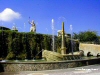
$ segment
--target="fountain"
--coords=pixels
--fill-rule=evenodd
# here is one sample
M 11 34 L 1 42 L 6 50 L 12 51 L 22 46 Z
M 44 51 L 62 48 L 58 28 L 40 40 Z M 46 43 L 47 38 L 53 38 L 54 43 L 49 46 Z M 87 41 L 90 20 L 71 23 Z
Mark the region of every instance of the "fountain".
M 66 55 L 66 47 L 65 46 L 64 22 L 62 23 L 62 45 L 61 45 L 61 54 L 60 53 L 54 52 L 54 49 L 53 52 L 52 51 L 47 51 L 47 50 L 45 50 L 43 51 L 43 56 L 47 61 L 62 61 L 64 58 L 65 55 Z M 52 23 L 53 23 L 53 19 L 52 19 Z M 53 37 L 53 40 L 54 40 L 54 37 Z M 53 45 L 53 48 L 54 48 L 54 45 Z M 53 42 L 54 43 L 54 41 Z M 53 36 L 54 36 L 54 35 Z
M 71 35 L 71 44 L 72 56 L 73 54 L 73 46 L 72 35 L 72 25 L 70 25 Z
M 54 34 L 54 19 L 52 19 L 52 48 L 53 52 L 55 48 L 55 44 L 54 37 L 55 39 Z
M 61 48 L 61 53 L 58 53 L 54 51 L 54 44 L 53 47 L 53 51 L 43 50 L 42 50 L 35 55 L 38 55 L 41 51 L 42 53 L 42 57 L 44 58 L 42 61 L 42 59 L 38 61 L 37 60 L 33 61 L 35 60 L 27 60 L 28 59 L 24 60 L 18 60 L 17 62 L 12 60 L 2 61 L 0 61 L 0 64 L 2 68 L 3 66 L 3 70 L 6 72 L 26 71 L 35 71 L 46 70 L 61 69 L 71 68 L 80 66 L 89 64 L 100 63 L 99 60 L 100 60 L 99 56 L 98 58 L 90 59 L 81 59 L 82 57 L 80 53 L 82 52 L 78 52 L 68 53 L 67 55 L 66 51 L 67 49 L 65 45 L 65 35 L 64 26 L 64 22 L 62 22 L 62 33 Z M 54 21 L 52 18 L 52 24 L 54 27 Z M 54 34 L 52 37 L 52 38 L 54 42 Z M 26 35 L 25 38 L 27 38 Z M 36 57 L 32 58 L 34 59 Z
M 72 54 L 70 53 L 66 54 L 67 47 L 66 49 L 65 44 L 65 35 L 64 26 L 64 22 L 62 22 L 62 36 L 61 34 L 62 38 L 61 43 L 61 47 L 60 51 L 61 49 L 61 54 L 56 52 L 45 50 L 43 52 L 43 57 L 48 61 L 57 61 L 70 60 L 77 60 L 81 59 L 81 54 L 83 54 L 79 51 L 77 52 L 73 52 L 73 48 L 72 37 L 72 33 L 71 36 L 71 42 Z M 72 31 L 72 24 L 70 27 Z
M 26 23 L 24 23 L 24 33 L 26 29 Z

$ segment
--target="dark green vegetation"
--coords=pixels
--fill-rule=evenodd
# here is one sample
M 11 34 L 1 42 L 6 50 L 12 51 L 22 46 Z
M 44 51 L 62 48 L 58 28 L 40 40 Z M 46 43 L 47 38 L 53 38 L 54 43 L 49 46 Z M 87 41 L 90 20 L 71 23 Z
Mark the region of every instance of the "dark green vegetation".
M 0 30 L 0 58 L 3 59 L 7 59 L 12 60 L 17 59 L 21 60 L 28 59 L 34 59 L 32 58 L 37 59 L 41 59 L 42 57 L 42 51 L 40 50 L 44 49 L 48 50 L 52 50 L 52 35 L 40 34 L 36 33 L 38 34 L 31 33 L 33 32 L 24 33 L 15 31 L 5 30 L 1 31 L 3 30 Z M 61 37 L 59 37 L 55 36 L 55 50 L 59 52 L 60 52 L 61 44 Z M 67 51 L 68 52 L 66 53 L 71 52 L 71 45 L 70 38 L 68 38 L 67 40 L 66 38 L 65 44 L 66 42 Z M 74 48 L 75 51 L 79 50 L 78 49 L 79 44 L 78 41 L 76 43 L 75 41 L 73 42 L 75 47 Z
M 73 33 L 73 38 L 76 39 L 77 39 L 81 42 L 85 42 L 89 43 L 100 44 L 100 36 L 98 36 L 96 31 L 87 31 L 83 32 L 79 32 L 79 34 Z
M 11 60 L 18 59 L 22 60 L 27 59 L 41 59 L 42 57 L 42 49 L 48 50 L 52 50 L 52 35 L 42 34 L 38 34 L 40 33 L 35 34 L 31 32 L 26 33 L 14 31 L 8 30 L 0 30 L 0 59 L 7 59 Z M 77 51 L 79 50 L 79 41 L 82 42 L 86 42 L 100 44 L 100 39 L 99 41 L 100 37 L 94 32 L 92 31 L 87 31 L 85 32 L 81 32 L 78 34 L 74 33 L 73 37 L 74 39 L 78 39 L 80 41 L 75 40 L 77 41 L 74 40 L 73 43 L 73 47 L 74 49 L 72 50 Z M 55 50 L 60 53 L 61 43 L 61 37 L 59 37 L 55 36 Z M 67 53 L 71 52 L 71 42 L 70 38 L 65 38 L 66 40 L 65 39 L 65 44 L 67 49 L 66 51 Z
M 6 27 L 0 26 L 0 30 L 10 30 L 10 29 Z

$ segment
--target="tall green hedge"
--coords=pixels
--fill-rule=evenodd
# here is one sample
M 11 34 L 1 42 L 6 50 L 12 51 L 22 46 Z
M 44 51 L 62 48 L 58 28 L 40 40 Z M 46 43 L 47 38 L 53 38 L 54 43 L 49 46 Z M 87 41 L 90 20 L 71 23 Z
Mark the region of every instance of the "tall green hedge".
M 15 59 L 22 59 L 20 60 L 25 59 L 41 59 L 42 57 L 42 49 L 51 50 L 52 50 L 52 35 L 44 34 L 35 33 L 29 32 L 25 33 L 27 32 L 20 32 L 8 30 L 3 30 L 5 31 L 0 30 L 0 58 L 12 60 Z M 61 37 L 59 37 L 55 36 L 55 51 L 56 51 L 60 52 L 61 42 Z M 71 46 L 70 39 L 67 39 L 66 37 L 66 43 L 67 51 L 66 49 L 67 53 L 70 52 L 71 52 Z M 77 51 L 78 49 L 78 44 L 77 47 L 75 43 L 75 47 L 74 50 Z

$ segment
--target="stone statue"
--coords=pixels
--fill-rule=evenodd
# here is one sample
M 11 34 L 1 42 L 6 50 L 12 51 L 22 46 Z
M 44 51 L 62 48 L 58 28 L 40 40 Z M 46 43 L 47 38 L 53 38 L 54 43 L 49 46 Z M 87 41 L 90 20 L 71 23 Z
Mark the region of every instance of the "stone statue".
M 12 28 L 13 31 L 18 31 L 17 27 L 14 25 Z
M 31 24 L 32 25 L 30 29 L 30 32 L 36 32 L 36 26 L 34 22 L 34 21 L 33 19 L 31 23 L 29 20 L 29 24 Z

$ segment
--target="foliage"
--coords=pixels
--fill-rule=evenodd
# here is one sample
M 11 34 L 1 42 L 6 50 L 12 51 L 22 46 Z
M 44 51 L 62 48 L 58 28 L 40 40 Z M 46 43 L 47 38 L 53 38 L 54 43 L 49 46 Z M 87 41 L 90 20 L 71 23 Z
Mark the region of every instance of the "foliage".
M 1 57 L 5 58 L 7 55 L 8 43 L 8 41 L 7 37 L 8 39 L 8 35 L 7 31 L 2 30 L 1 32 L 0 30 L 0 57 Z
M 84 32 L 79 32 L 79 34 L 73 33 L 73 38 L 75 39 L 79 39 L 80 42 L 86 42 L 93 43 L 91 42 L 98 43 L 98 36 L 96 32 L 94 31 L 86 31 Z
M 16 57 L 14 53 L 13 52 L 9 52 L 6 58 L 7 60 L 11 60 L 16 59 Z
M 45 50 L 52 50 L 52 46 L 51 48 L 52 42 L 52 36 L 46 35 L 42 36 L 44 37 L 43 41 L 43 45 Z
M 26 53 L 22 53 L 18 55 L 17 58 L 17 59 L 21 60 L 25 60 L 26 58 Z
M 57 52 L 60 53 L 61 53 L 61 37 L 58 37 L 57 40 Z
M 37 59 L 41 59 L 42 57 L 42 49 L 51 50 L 52 50 L 52 35 L 43 34 L 28 32 L 27 33 L 23 32 L 19 32 L 8 30 L 3 30 L 5 31 L 0 31 L 0 58 L 12 59 L 10 60 L 15 59 L 24 59 L 22 60 L 27 59 L 34 59 L 32 58 Z M 57 50 L 60 54 L 61 48 L 60 50 L 61 46 L 61 37 L 54 36 L 56 37 L 54 37 L 55 39 L 55 51 Z M 70 39 L 66 38 L 65 43 L 66 48 L 67 46 L 67 53 L 71 51 L 71 44 Z

